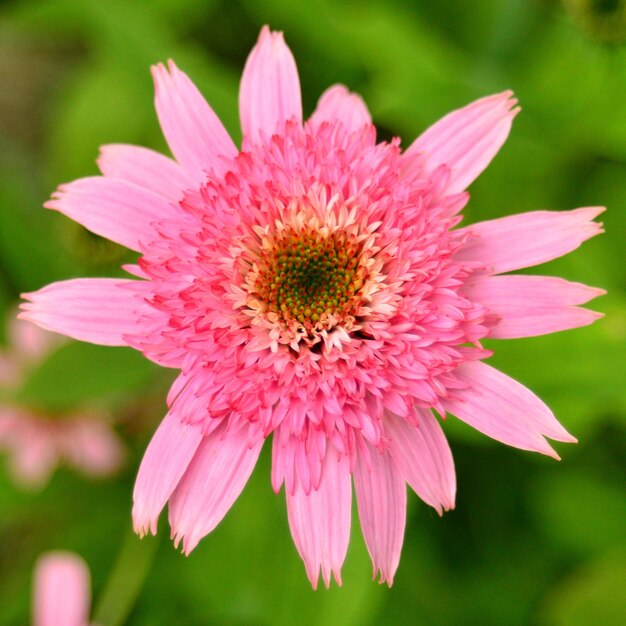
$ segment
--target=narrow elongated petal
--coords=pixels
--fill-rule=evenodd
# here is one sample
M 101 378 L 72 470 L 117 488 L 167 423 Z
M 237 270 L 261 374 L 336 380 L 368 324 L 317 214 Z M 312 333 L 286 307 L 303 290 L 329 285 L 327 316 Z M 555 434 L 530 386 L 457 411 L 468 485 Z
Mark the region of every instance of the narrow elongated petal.
M 454 397 L 443 401 L 445 409 L 481 432 L 503 443 L 526 450 L 536 451 L 558 458 L 558 456 L 545 440 L 544 436 L 558 441 L 571 442 L 577 441 L 558 422 L 548 407 L 533 393 L 523 385 L 499 371 L 481 362 L 466 362 L 455 370 L 456 377 L 463 383 L 467 385 L 466 389 L 455 390 Z
M 199 424 L 184 424 L 176 412 L 172 411 L 164 418 L 149 444 L 141 463 L 133 492 L 133 523 L 135 531 L 142 536 L 149 532 L 156 534 L 158 518 L 167 501 L 187 469 L 203 438 L 202 430 Z
M 46 208 L 57 210 L 82 225 L 90 231 L 135 251 L 139 251 L 139 242 L 156 238 L 154 224 L 160 220 L 177 217 L 179 210 L 163 196 L 147 189 L 125 181 L 104 177 L 87 177 L 60 186 L 49 201 L 44 204 Z
M 88 625 L 91 592 L 90 591 L 90 576 L 88 568 L 84 561 L 76 555 L 68 552 L 59 551 L 47 553 L 38 560 L 35 569 L 32 614 L 34 626 L 84 626 Z
M 286 493 L 289 524 L 296 547 L 305 564 L 307 574 L 314 589 L 317 587 L 320 570 L 327 588 L 330 584 L 331 572 L 337 582 L 341 585 L 341 567 L 346 555 L 350 532 L 351 504 L 351 483 L 349 466 L 346 457 L 340 457 L 332 445 L 329 445 L 325 456 L 319 489 L 310 491 L 308 496 L 302 488 L 297 487 L 294 494 Z
M 162 130 L 174 157 L 194 178 L 198 183 L 205 179 L 205 173 L 213 168 L 220 170 L 223 165 L 223 157 L 232 158 L 237 154 L 238 150 L 221 122 L 189 77 L 177 68 L 173 61 L 169 61 L 167 69 L 162 63 L 152 67 L 152 71 L 155 87 L 155 106 Z
M 399 561 L 403 542 L 406 516 L 406 485 L 388 450 L 380 451 L 367 444 L 370 454 L 369 466 L 362 457 L 358 456 L 354 471 L 354 480 L 360 523 L 365 540 L 373 565 L 373 577 L 380 571 L 380 582 L 391 586 Z
M 357 131 L 372 122 L 370 114 L 364 102 L 360 96 L 350 92 L 344 85 L 334 85 L 325 91 L 320 98 L 316 108 L 310 119 L 311 123 L 315 126 L 319 126 L 323 122 L 334 122 L 338 120 L 350 132 Z
M 92 279 L 71 279 L 50 284 L 36 292 L 22 294 L 27 301 L 21 304 L 20 318 L 36 323 L 41 327 L 80 340 L 101 345 L 118 346 L 128 345 L 124 339 L 124 334 L 137 332 L 140 327 L 141 310 L 147 305 L 136 295 L 135 290 L 125 287 L 134 286 L 137 281 L 121 279 L 96 278 Z
M 256 464 L 264 439 L 260 433 L 257 439 L 251 444 L 247 428 L 232 425 L 228 428 L 218 428 L 203 439 L 191 463 L 171 497 L 169 504 L 169 519 L 175 544 L 183 540 L 183 550 L 187 555 L 195 548 L 199 541 L 216 527 L 226 514 L 242 491 Z
M 101 147 L 101 151 L 98 161 L 99 167 L 104 176 L 124 180 L 159 194 L 171 202 L 176 203 L 182 198 L 184 191 L 191 188 L 194 184 L 193 178 L 177 163 L 171 159 L 157 152 L 143 147 L 120 144 L 109 144 Z
M 498 320 L 490 330 L 489 336 L 495 338 L 513 338 L 535 336 L 587 325 L 599 318 L 603 315 L 577 306 L 606 293 L 602 290 L 554 277 L 511 275 L 509 276 L 481 276 L 474 279 L 464 290 L 470 299 L 487 307 L 491 315 L 497 316 Z
M 562 256 L 576 249 L 586 240 L 602 232 L 602 224 L 592 220 L 605 210 L 603 207 L 588 207 L 567 211 L 538 211 L 515 215 L 473 224 L 457 231 L 460 235 L 470 234 L 468 241 L 455 255 L 456 260 L 476 262 L 483 264 L 489 273 L 500 273 L 534 266 Z
M 269 136 L 276 132 L 278 125 L 292 119 L 302 122 L 302 109 L 299 76 L 293 55 L 284 41 L 283 34 L 279 32 L 271 32 L 266 25 L 262 30 L 257 43 L 251 52 L 245 64 L 240 86 L 239 103 L 241 122 L 244 138 L 252 142 L 260 141 L 262 134 Z
M 426 173 L 430 173 L 442 165 L 446 165 L 451 171 L 447 187 L 449 193 L 457 193 L 463 191 L 489 164 L 508 136 L 513 119 L 520 109 L 515 107 L 517 101 L 509 90 L 476 101 L 447 115 L 420 135 L 406 151 L 407 156 L 421 154 Z
M 453 458 L 446 438 L 435 416 L 429 410 L 421 410 L 419 414 L 417 427 L 400 417 L 390 412 L 385 413 L 384 424 L 385 434 L 389 439 L 389 450 L 394 462 L 400 473 L 415 492 L 422 500 L 437 510 L 440 515 L 445 511 L 455 507 L 456 478 Z

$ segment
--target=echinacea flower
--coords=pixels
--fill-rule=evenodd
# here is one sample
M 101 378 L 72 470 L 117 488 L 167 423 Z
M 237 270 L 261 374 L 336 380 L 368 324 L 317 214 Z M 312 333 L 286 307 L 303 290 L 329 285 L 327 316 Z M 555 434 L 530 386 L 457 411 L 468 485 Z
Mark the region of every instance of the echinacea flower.
M 442 118 L 402 152 L 398 140 L 379 143 L 365 103 L 340 85 L 326 90 L 309 120 L 303 123 L 299 81 L 295 62 L 281 35 L 265 27 L 246 63 L 239 92 L 243 144 L 240 151 L 192 82 L 172 63 L 153 67 L 159 121 L 175 160 L 129 144 L 104 146 L 99 161 L 103 177 L 84 178 L 60 187 L 46 206 L 139 253 L 139 264 L 125 267 L 136 279 L 78 279 L 55 283 L 28 295 L 22 316 L 52 330 L 94 343 L 132 346 L 157 363 L 181 370 L 168 398 L 169 410 L 146 451 L 135 485 L 133 516 L 138 533 L 156 532 L 158 516 L 167 502 L 173 538 L 187 554 L 218 524 L 244 488 L 266 439 L 272 434 L 272 486 L 277 493 L 284 483 L 290 530 L 314 588 L 321 572 L 327 586 L 333 573 L 338 583 L 350 533 L 352 478 L 365 542 L 381 581 L 391 584 L 400 556 L 406 517 L 406 484 L 440 513 L 454 506 L 456 484 L 452 455 L 436 415 L 448 412 L 495 439 L 515 447 L 557 456 L 546 440 L 575 441 L 534 393 L 482 361 L 491 354 L 479 344 L 484 337 L 509 338 L 544 334 L 592 323 L 599 314 L 578 307 L 603 291 L 557 278 L 504 274 L 564 255 L 602 230 L 593 220 L 603 209 L 583 208 L 566 212 L 538 211 L 457 228 L 469 185 L 489 163 L 507 137 L 517 107 L 510 91 L 483 98 Z
M 33 584 L 32 611 L 32 622 L 34 626 L 88 626 L 91 596 L 90 587 L 90 575 L 89 570 L 84 560 L 74 553 L 62 551 L 47 552 L 38 559 L 35 568 Z
M 120 467 L 125 454 L 123 445 L 109 424 L 108 416 L 95 409 L 81 409 L 67 414 L 53 415 L 11 400 L 10 396 L 24 383 L 30 370 L 42 362 L 59 343 L 59 337 L 29 323 L 12 318 L 9 327 L 10 347 L 5 351 L 0 352 L 0 389 L 6 397 L 0 403 L 0 451 L 7 455 L 8 467 L 14 481 L 22 487 L 31 488 L 40 488 L 47 482 L 57 465 L 62 462 L 90 477 L 102 477 L 110 474 Z

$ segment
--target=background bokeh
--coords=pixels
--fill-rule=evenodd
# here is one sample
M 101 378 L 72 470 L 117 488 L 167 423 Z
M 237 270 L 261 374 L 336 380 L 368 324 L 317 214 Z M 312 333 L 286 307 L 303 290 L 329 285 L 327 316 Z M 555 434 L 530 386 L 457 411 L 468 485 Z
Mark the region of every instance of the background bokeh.
M 60 420 L 66 412 L 84 408 L 109 411 L 129 450 L 124 468 L 113 477 L 95 482 L 63 467 L 42 490 L 22 490 L 14 484 L 0 456 L 0 623 L 27 624 L 32 566 L 39 553 L 56 547 L 78 551 L 89 563 L 93 579 L 95 618 L 101 626 L 126 623 L 136 625 L 269 624 L 584 625 L 626 625 L 626 519 L 625 478 L 626 346 L 626 3 L 620 0 L 390 0 L 383 2 L 313 0 L 21 0 L 0 4 L 0 304 L 4 320 L 14 309 L 20 292 L 35 290 L 49 281 L 78 276 L 120 275 L 119 264 L 133 257 L 40 206 L 58 183 L 97 172 L 94 161 L 100 143 L 137 143 L 165 151 L 152 103 L 150 64 L 171 58 L 195 80 L 234 137 L 238 138 L 237 91 L 241 69 L 263 23 L 284 31 L 299 65 L 306 114 L 329 83 L 342 82 L 364 95 L 382 137 L 403 136 L 405 145 L 444 113 L 491 92 L 513 88 L 523 105 L 509 140 L 489 169 L 472 185 L 466 223 L 530 210 L 606 204 L 606 234 L 539 271 L 606 288 L 610 294 L 592 305 L 607 316 L 594 326 L 547 337 L 501 342 L 491 362 L 535 390 L 581 443 L 557 446 L 561 463 L 494 443 L 451 418 L 445 424 L 457 462 L 459 490 L 456 510 L 442 517 L 411 496 L 402 561 L 392 590 L 371 582 L 369 561 L 355 517 L 342 588 L 312 592 L 288 531 L 283 497 L 271 492 L 267 449 L 246 491 L 220 526 L 186 559 L 171 547 L 165 518 L 161 520 L 160 537 L 137 540 L 130 532 L 130 492 L 141 455 L 164 410 L 164 396 L 172 377 L 129 350 L 68 343 L 35 369 L 18 392 L 0 394 L 0 403 L 20 403 Z

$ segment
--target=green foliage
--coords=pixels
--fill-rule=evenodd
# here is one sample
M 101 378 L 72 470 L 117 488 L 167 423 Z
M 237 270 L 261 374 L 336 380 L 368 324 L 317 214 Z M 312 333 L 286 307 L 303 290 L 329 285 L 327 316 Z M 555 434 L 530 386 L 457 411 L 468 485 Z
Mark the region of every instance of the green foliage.
M 61 347 L 32 372 L 19 392 L 16 400 L 20 403 L 53 411 L 67 411 L 73 408 L 87 404 L 94 399 L 111 401 L 141 388 L 154 375 L 155 367 L 138 353 L 128 348 L 110 348 L 83 343 L 74 342 Z
M 81 552 L 93 574 L 95 620 L 103 626 L 125 623 L 144 626 L 180 624 L 363 624 L 608 626 L 625 624 L 623 591 L 626 581 L 623 529 L 624 418 L 626 411 L 626 266 L 624 262 L 626 149 L 626 46 L 600 38 L 572 7 L 594 3 L 567 2 L 376 0 L 237 0 L 14 0 L 0 8 L 0 71 L 5 87 L 0 107 L 0 309 L 11 311 L 20 293 L 59 279 L 118 271 L 75 252 L 65 218 L 39 208 L 57 183 L 94 173 L 100 143 L 136 143 L 167 152 L 154 113 L 149 65 L 171 58 L 193 78 L 238 142 L 237 86 L 245 58 L 264 22 L 283 30 L 298 62 L 307 114 L 325 87 L 339 81 L 363 95 L 383 136 L 401 135 L 404 146 L 440 116 L 482 94 L 514 88 L 523 109 L 503 150 L 473 186 L 465 220 L 470 222 L 531 210 L 607 204 L 606 234 L 538 271 L 600 286 L 610 292 L 595 305 L 607 317 L 592 327 L 546 337 L 488 344 L 496 352 L 491 362 L 536 391 L 580 442 L 577 446 L 558 445 L 561 463 L 503 447 L 450 417 L 445 424 L 457 463 L 459 487 L 457 509 L 441 518 L 411 495 L 403 558 L 392 590 L 370 582 L 370 562 L 355 517 L 342 588 L 312 592 L 288 532 L 283 495 L 275 496 L 269 485 L 270 452 L 266 449 L 245 492 L 219 527 L 186 559 L 164 541 L 128 538 L 132 484 L 142 452 L 163 411 L 163 394 L 155 386 L 155 367 L 130 350 L 68 343 L 32 371 L 13 401 L 54 414 L 100 404 L 126 418 L 120 427 L 132 453 L 123 471 L 113 479 L 92 483 L 62 468 L 43 491 L 22 493 L 13 486 L 0 458 L 0 626 L 27 621 L 32 565 L 40 552 L 61 547 Z M 108 250 L 111 266 L 120 264 L 116 250 Z M 168 532 L 163 518 L 159 533 Z

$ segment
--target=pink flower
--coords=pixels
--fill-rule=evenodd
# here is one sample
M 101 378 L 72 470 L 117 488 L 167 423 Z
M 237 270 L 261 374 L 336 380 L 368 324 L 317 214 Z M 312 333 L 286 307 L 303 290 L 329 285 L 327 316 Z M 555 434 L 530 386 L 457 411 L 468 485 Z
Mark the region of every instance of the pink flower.
M 32 619 L 34 626 L 88 626 L 88 620 L 90 604 L 90 576 L 88 568 L 82 558 L 75 554 L 68 552 L 59 551 L 47 553 L 39 558 L 35 567 L 33 586 Z
M 96 477 L 108 475 L 118 469 L 124 457 L 124 449 L 120 440 L 108 423 L 107 416 L 94 410 L 77 411 L 71 414 L 53 416 L 5 399 L 0 405 L 0 450 L 8 454 L 8 467 L 16 483 L 27 488 L 40 488 L 48 481 L 56 466 L 62 461 L 87 475 Z M 44 359 L 59 343 L 59 337 L 25 322 L 13 319 L 9 327 L 11 345 L 5 353 L 0 353 L 0 391 L 9 392 L 17 390 L 28 375 L 28 371 Z
M 406 516 L 406 484 L 440 513 L 455 506 L 455 474 L 451 453 L 433 409 L 442 416 L 447 411 L 500 442 L 558 457 L 546 439 L 575 442 L 540 399 L 519 383 L 482 362 L 491 353 L 480 346 L 483 337 L 510 338 L 544 334 L 592 323 L 599 315 L 578 306 L 604 292 L 559 278 L 500 274 L 545 262 L 570 252 L 602 229 L 592 221 L 603 209 L 585 208 L 567 212 L 540 211 L 457 228 L 469 185 L 490 162 L 506 138 L 517 109 L 510 91 L 484 98 L 446 116 L 402 152 L 398 140 L 377 144 L 374 127 L 362 98 L 337 85 L 324 92 L 311 118 L 303 124 L 299 81 L 295 62 L 281 35 L 265 27 L 246 64 L 240 88 L 240 110 L 244 141 L 240 152 L 194 85 L 172 62 L 154 67 L 157 114 L 175 161 L 143 148 L 125 145 L 104 146 L 99 161 L 103 176 L 81 179 L 61 187 L 47 204 L 96 232 L 140 253 L 139 264 L 125 268 L 139 279 L 79 279 L 55 283 L 27 296 L 23 316 L 49 329 L 94 343 L 132 346 L 157 363 L 182 370 L 168 397 L 170 409 L 146 451 L 135 486 L 133 516 L 138 533 L 156 532 L 158 516 L 167 502 L 173 538 L 187 554 L 220 522 L 247 482 L 266 438 L 272 433 L 272 482 L 277 493 L 284 483 L 292 535 L 314 588 L 320 571 L 327 586 L 332 572 L 338 582 L 350 534 L 352 477 L 365 541 L 381 580 L 391 584 L 399 560 Z

